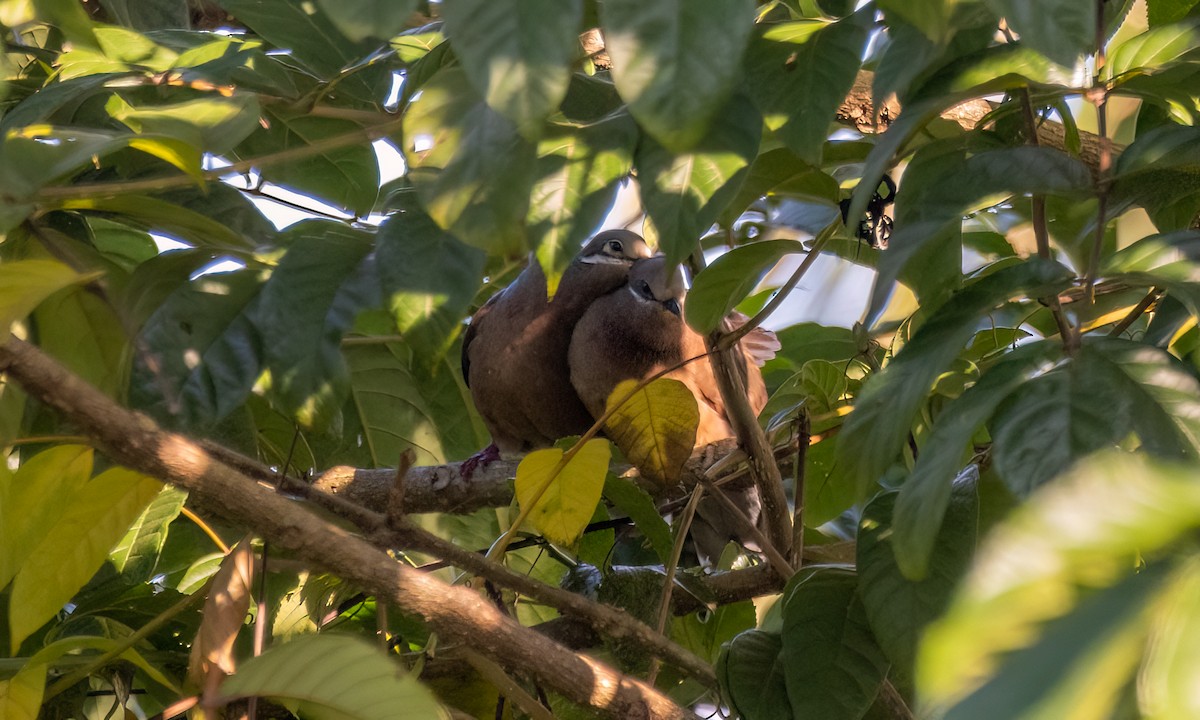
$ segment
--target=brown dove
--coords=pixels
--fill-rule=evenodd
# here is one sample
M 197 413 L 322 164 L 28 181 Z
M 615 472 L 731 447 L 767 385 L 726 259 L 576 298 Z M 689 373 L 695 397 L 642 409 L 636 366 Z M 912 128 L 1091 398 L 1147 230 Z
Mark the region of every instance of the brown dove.
M 594 300 L 624 285 L 633 261 L 652 255 L 642 237 L 627 230 L 611 230 L 599 233 L 584 246 L 565 271 L 553 298 L 548 298 L 546 277 L 534 257 L 514 282 L 493 297 L 475 313 L 464 336 L 461 367 L 476 407 L 491 435 L 493 446 L 481 452 L 464 472 L 503 453 L 517 453 L 548 446 L 561 437 L 583 434 L 594 421 L 572 386 L 566 358 L 574 326 Z
M 622 380 L 646 378 L 706 351 L 703 337 L 688 327 L 681 317 L 686 291 L 679 268 L 669 268 L 662 256 L 637 261 L 629 272 L 627 285 L 595 301 L 576 325 L 568 356 L 573 387 L 594 418 L 603 414 L 609 394 Z M 683 382 L 695 396 L 700 414 L 695 444 L 697 448 L 734 435 L 710 362 L 705 357 L 671 371 L 664 376 Z M 759 366 L 780 347 L 772 332 L 756 329 L 739 343 L 750 403 L 756 415 L 767 402 L 767 394 Z M 715 559 L 734 534 L 734 524 L 715 499 L 707 498 L 701 503 L 692 536 L 703 559 Z M 725 492 L 744 510 L 753 522 L 757 522 L 762 508 L 756 486 Z M 727 328 L 745 323 L 745 315 L 726 317 Z

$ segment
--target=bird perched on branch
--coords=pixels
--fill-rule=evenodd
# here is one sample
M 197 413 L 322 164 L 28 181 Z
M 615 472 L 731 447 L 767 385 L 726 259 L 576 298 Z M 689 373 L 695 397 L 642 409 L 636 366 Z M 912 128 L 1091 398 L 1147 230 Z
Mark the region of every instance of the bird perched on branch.
M 626 285 L 593 302 L 576 325 L 569 349 L 570 379 L 580 399 L 594 417 L 600 417 L 614 388 L 625 379 L 641 380 L 693 358 L 697 358 L 663 375 L 686 384 L 698 403 L 699 417 L 695 446 L 700 447 L 735 435 L 705 348 L 704 338 L 686 325 L 682 317 L 686 291 L 680 270 L 668 266 L 664 257 L 660 256 L 637 261 L 630 271 Z M 780 348 L 778 341 L 770 331 L 755 329 L 739 342 L 738 360 L 753 411 L 759 413 L 768 400 L 760 366 Z M 716 558 L 728 540 L 736 536 L 735 525 L 719 504 L 706 498 L 698 509 L 699 521 L 693 525 L 693 538 L 702 557 Z M 762 502 L 755 486 L 725 491 L 746 513 L 751 521 L 757 523 Z M 725 330 L 734 329 L 748 319 L 737 313 L 725 319 Z M 742 541 L 754 550 L 752 542 Z
M 463 338 L 462 369 L 476 407 L 491 435 L 494 444 L 474 457 L 464 473 L 502 453 L 516 453 L 547 446 L 563 436 L 583 434 L 594 420 L 570 383 L 567 355 L 574 326 L 596 299 L 624 285 L 633 261 L 651 256 L 650 248 L 638 234 L 625 230 L 611 230 L 599 233 L 584 246 L 565 271 L 552 299 L 548 295 L 546 276 L 535 257 L 513 283 L 494 296 L 475 313 Z

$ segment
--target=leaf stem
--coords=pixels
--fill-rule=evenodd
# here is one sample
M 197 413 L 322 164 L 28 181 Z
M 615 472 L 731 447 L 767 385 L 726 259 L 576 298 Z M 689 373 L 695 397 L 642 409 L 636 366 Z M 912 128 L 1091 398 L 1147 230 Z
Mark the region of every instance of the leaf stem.
M 679 527 L 675 537 L 670 558 L 665 570 L 664 586 L 660 596 L 660 603 L 655 628 L 656 632 L 665 637 L 666 624 L 671 614 L 671 601 L 676 573 L 685 541 L 700 501 L 705 491 L 704 487 L 697 485 L 693 490 L 691 497 L 680 517 Z M 653 686 L 661 665 L 661 659 L 655 655 L 651 662 L 647 677 L 647 683 Z
M 804 511 L 805 507 L 804 494 L 807 452 L 812 439 L 811 430 L 811 423 L 806 409 L 802 408 L 796 420 L 797 449 L 793 471 L 794 499 L 792 565 L 798 570 L 802 567 L 804 544 Z

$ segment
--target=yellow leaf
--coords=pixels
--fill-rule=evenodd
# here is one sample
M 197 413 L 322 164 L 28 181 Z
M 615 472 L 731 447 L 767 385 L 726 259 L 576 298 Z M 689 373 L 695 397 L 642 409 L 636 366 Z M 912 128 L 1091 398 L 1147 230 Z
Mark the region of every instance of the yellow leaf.
M 593 439 L 586 442 L 573 458 L 559 469 L 565 453 L 560 448 L 552 448 L 530 452 L 519 464 L 516 475 L 515 486 L 518 502 L 535 529 L 552 542 L 569 545 L 577 539 L 593 516 L 600 499 L 611 455 L 608 441 L 601 439 Z
M 699 418 L 697 403 L 691 391 L 681 382 L 666 378 L 660 378 L 630 395 L 637 382 L 629 379 L 617 385 L 608 398 L 607 405 L 610 410 L 616 405 L 605 424 L 605 432 L 639 470 L 643 476 L 664 485 L 674 483 L 693 450 Z

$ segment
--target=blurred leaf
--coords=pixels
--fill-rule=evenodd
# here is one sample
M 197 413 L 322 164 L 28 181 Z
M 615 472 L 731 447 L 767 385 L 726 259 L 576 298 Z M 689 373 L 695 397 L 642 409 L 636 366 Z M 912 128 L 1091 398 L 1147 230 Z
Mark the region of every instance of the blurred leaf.
M 664 566 L 670 561 L 674 543 L 670 527 L 660 515 L 650 495 L 629 479 L 609 474 L 606 478 L 602 496 L 619 511 L 627 514 L 647 540 Z
M 499 255 L 520 256 L 528 250 L 524 221 L 530 204 L 529 189 L 535 166 L 535 147 L 519 135 L 513 123 L 495 111 L 473 92 L 461 68 L 444 68 L 427 83 L 404 117 L 405 157 L 423 205 L 435 222 L 469 244 Z
M 91 448 L 75 445 L 58 445 L 28 458 L 14 472 L 6 467 L 0 470 L 0 543 L 0 589 L 6 587 L 18 570 L 32 559 L 34 550 L 41 544 L 54 525 L 58 515 L 91 474 L 93 455 Z
M 516 498 L 523 510 L 527 510 L 529 523 L 552 542 L 570 546 L 576 541 L 592 517 L 600 499 L 612 451 L 606 439 L 593 439 L 586 442 L 574 457 L 565 464 L 555 477 L 551 474 L 565 455 L 561 448 L 536 450 L 527 454 L 518 466 L 515 483 Z
M 863 605 L 857 594 L 857 579 L 853 571 L 834 567 L 817 567 L 789 582 L 783 598 L 783 639 L 781 657 L 785 665 L 785 681 L 793 717 L 818 717 L 832 720 L 861 718 L 870 706 L 887 674 L 888 664 L 871 633 Z
M 445 719 L 449 716 L 437 703 L 433 696 L 410 675 L 401 673 L 393 660 L 364 640 L 335 634 L 321 634 L 301 637 L 274 646 L 258 657 L 247 660 L 237 674 L 222 684 L 221 693 L 226 698 L 255 696 L 268 697 L 285 702 L 297 701 L 300 715 L 329 720 L 336 718 L 354 718 L 362 720 L 393 720 L 399 708 L 412 717 Z
M 350 376 L 341 352 L 341 338 L 352 325 L 359 310 L 378 302 L 378 286 L 367 256 L 372 247 L 370 235 L 331 221 L 311 220 L 292 226 L 287 232 L 289 250 L 262 289 L 253 320 L 262 337 L 263 360 L 272 377 L 272 393 L 304 428 L 323 428 L 340 409 L 349 392 Z
M 716 667 L 719 681 L 733 708 L 746 720 L 790 720 L 794 717 L 788 700 L 784 661 L 781 654 L 782 640 L 778 634 L 755 630 L 749 630 L 738 635 L 724 647 Z
M 77 273 L 69 267 L 55 260 L 30 259 L 0 264 L 0 326 L 3 330 L 5 339 L 12 324 L 24 318 L 46 299 L 70 285 L 87 281 L 88 276 Z
M 632 379 L 619 382 L 607 398 L 606 411 L 611 412 L 604 426 L 606 433 L 644 477 L 664 486 L 675 483 L 694 448 L 699 417 L 696 399 L 689 388 L 678 380 L 660 378 L 635 391 L 639 381 Z
M 974 322 L 990 309 L 1014 296 L 1040 297 L 1047 292 L 1064 286 L 1071 276 L 1061 265 L 1031 259 L 1018 265 L 1003 268 L 967 286 L 931 315 L 885 369 L 867 382 L 838 440 L 839 469 L 858 489 L 861 498 L 899 455 L 908 435 L 914 416 L 927 396 L 936 378 L 961 351 L 974 333 Z
M 531 189 L 530 206 L 526 220 L 531 241 L 537 243 L 537 256 L 551 287 L 583 243 L 602 222 L 610 211 L 620 184 L 630 172 L 634 147 L 638 137 L 637 126 L 627 114 L 620 113 L 577 128 L 554 127 L 539 143 L 536 170 L 537 180 Z
M 749 165 L 757 155 L 762 120 L 748 102 L 735 100 L 717 115 L 707 133 L 688 153 L 675 155 L 651 139 L 645 138 L 639 143 L 635 156 L 642 202 L 658 233 L 660 250 L 666 253 L 669 263 L 679 262 L 694 251 L 698 241 L 737 193 Z
M 113 21 L 140 31 L 185 28 L 189 27 L 189 10 L 187 0 L 101 0 L 101 4 L 108 12 Z
M 85 484 L 75 492 L 66 506 L 55 507 L 59 517 L 48 533 L 30 554 L 30 559 L 18 571 L 13 582 L 9 607 L 9 623 L 14 653 L 22 641 L 59 611 L 102 565 L 112 547 L 121 539 L 129 526 L 163 487 L 156 479 L 117 466 L 103 473 Z
M 131 29 L 113 26 L 94 28 L 95 43 L 87 43 L 71 49 L 59 56 L 57 64 L 60 79 L 66 80 L 101 73 L 116 73 L 134 71 L 166 72 L 178 57 L 176 53 L 156 43 L 144 35 Z M 70 2 L 70 0 L 52 0 L 56 2 Z
M 721 322 L 754 288 L 771 268 L 782 258 L 789 254 L 805 254 L 804 246 L 799 240 L 776 239 L 750 243 L 737 247 L 722 255 L 697 275 L 687 297 L 686 318 L 689 326 L 700 334 L 708 334 L 717 328 Z
M 559 105 L 566 93 L 570 76 L 570 62 L 579 52 L 579 37 L 583 6 L 582 0 L 458 0 L 445 5 L 443 10 L 449 39 L 472 85 L 491 107 L 513 122 L 524 137 L 533 141 L 541 134 L 543 122 Z
M 746 600 L 721 606 L 709 613 L 695 613 L 672 619 L 671 638 L 704 659 L 713 662 L 717 661 L 723 646 L 729 643 L 741 632 L 754 628 L 756 621 L 756 610 L 752 601 Z
M 1119 80 L 1124 73 L 1154 71 L 1169 65 L 1194 51 L 1200 43 L 1200 28 L 1195 18 L 1179 23 L 1156 27 L 1128 38 L 1123 42 L 1109 47 L 1104 70 L 1106 81 Z M 1080 5 L 1084 12 L 1089 12 L 1085 4 Z
M 1096 4 L 1071 0 L 1051 0 L 1033 5 L 1015 0 L 988 0 L 990 5 L 1020 37 L 1020 41 L 1027 44 L 1056 62 L 1067 67 L 1073 67 L 1082 57 L 1095 51 L 1096 25 Z
M 766 26 L 751 42 L 746 58 L 746 81 L 748 94 L 753 98 L 770 129 L 805 161 L 817 165 L 837 109 L 851 88 L 861 64 L 871 13 L 863 12 L 830 24 L 811 21 L 800 21 Z
M 180 513 L 187 496 L 186 491 L 167 485 L 134 522 L 125 535 L 110 554 L 109 558 L 118 572 L 136 581 L 147 581 L 165 544 L 169 525 Z
M 39 18 L 58 28 L 72 43 L 84 47 L 96 47 L 98 43 L 90 18 L 82 5 L 74 0 L 31 0 Z
M 952 30 L 951 18 L 954 9 L 963 0 L 918 0 L 914 2 L 907 0 L 881 0 L 878 4 L 888 21 L 889 25 L 895 25 L 906 23 L 918 29 L 932 41 L 940 43 L 947 40 Z
M 1013 691 L 997 709 L 1008 709 L 1012 718 L 1017 703 L 1026 703 L 1064 678 L 1091 638 L 1104 643 L 1133 603 L 1139 603 L 1163 576 L 1152 566 L 1119 585 L 1119 579 L 1133 575 L 1135 557 L 1151 556 L 1184 533 L 1190 533 L 1200 521 L 1200 491 L 1191 468 L 1163 465 L 1138 456 L 1111 452 L 1084 462 L 1067 476 L 1045 486 L 990 534 L 948 612 L 930 628 L 918 657 L 918 691 L 934 705 L 946 707 L 994 676 L 996 685 L 984 685 L 976 700 L 992 697 L 990 688 L 1003 689 L 1013 682 L 1037 682 L 1026 692 Z M 1029 650 L 1001 666 L 1001 657 L 1020 647 Z M 1064 621 L 1048 627 L 1042 636 L 1042 627 L 1057 617 Z M 1099 595 L 1088 590 L 1099 587 L 1113 588 Z M 1079 604 L 1085 597 L 1092 597 L 1086 608 Z
M 1037 374 L 1043 372 L 1061 356 L 1061 347 L 1058 343 L 1043 341 L 1024 346 L 1006 355 L 938 416 L 909 477 L 901 488 L 894 511 L 892 544 L 899 569 L 908 580 L 918 581 L 925 578 L 938 535 L 952 495 L 952 481 L 962 466 L 972 437 L 1005 398 Z
M 710 124 L 727 110 L 722 109 L 736 83 L 740 62 L 753 25 L 754 11 L 751 0 L 706 4 L 678 0 L 650 3 L 634 0 L 609 0 L 601 6 L 601 23 L 607 50 L 613 61 L 612 71 L 617 89 L 641 127 L 671 152 L 680 153 L 694 148 L 705 136 Z
M 376 255 L 385 303 L 395 319 L 397 327 L 418 358 L 427 364 L 435 363 L 444 355 L 461 327 L 484 272 L 485 255 L 434 224 L 420 208 L 414 207 L 393 215 L 381 225 L 376 236 Z
M 1164 596 L 1162 606 L 1156 609 L 1151 635 L 1147 645 L 1147 655 L 1139 680 L 1139 691 L 1146 717 L 1161 720 L 1194 716 L 1200 712 L 1200 701 L 1193 691 L 1193 681 L 1200 669 L 1196 639 L 1200 637 L 1200 606 L 1200 570 L 1196 558 L 1183 562 Z
M 405 28 L 418 3 L 414 0 L 318 0 L 318 5 L 337 29 L 348 38 L 354 41 L 361 41 L 368 38 L 388 39 Z
M 859 575 L 859 591 L 872 631 L 888 658 L 904 678 L 911 678 L 918 644 L 926 626 L 941 615 L 950 602 L 953 591 L 967 570 L 975 549 L 980 514 L 979 509 L 978 470 L 965 472 L 955 482 L 930 555 L 930 572 L 923 580 L 911 581 L 901 572 L 894 549 L 893 515 L 898 493 L 886 493 L 875 498 L 864 510 L 857 538 L 857 567 Z

